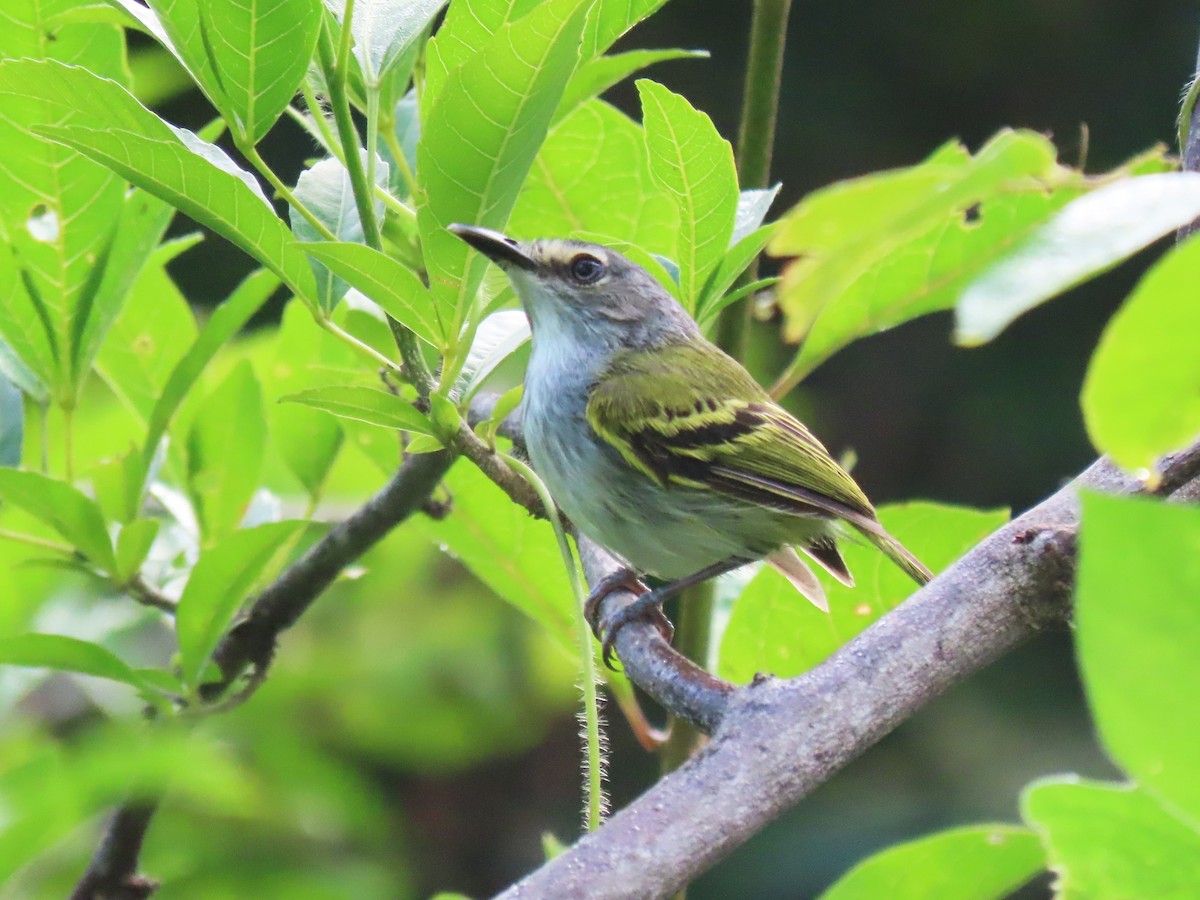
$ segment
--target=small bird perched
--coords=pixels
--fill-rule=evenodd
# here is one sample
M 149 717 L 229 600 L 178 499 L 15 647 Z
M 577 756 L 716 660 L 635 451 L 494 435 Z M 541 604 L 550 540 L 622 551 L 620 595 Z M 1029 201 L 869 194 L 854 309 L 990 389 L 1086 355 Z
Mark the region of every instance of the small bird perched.
M 777 567 L 816 605 L 827 608 L 820 584 L 792 548 L 798 548 L 845 585 L 854 584 L 835 542 L 852 529 L 865 537 L 921 585 L 932 577 L 928 569 L 884 530 L 865 494 L 802 423 L 775 402 L 739 363 L 704 338 L 689 314 L 648 272 L 609 248 L 574 241 L 551 239 L 521 243 L 489 229 L 453 224 L 450 230 L 505 270 L 532 323 L 532 350 L 525 381 L 522 426 L 531 461 L 557 503 L 580 531 L 621 557 L 629 566 L 595 587 L 587 603 L 592 615 L 603 597 L 620 585 L 643 595 L 610 619 L 602 641 L 606 663 L 618 628 L 640 616 L 659 615 L 662 602 L 687 587 L 763 557 Z M 650 592 L 636 579 L 638 571 L 670 582 Z

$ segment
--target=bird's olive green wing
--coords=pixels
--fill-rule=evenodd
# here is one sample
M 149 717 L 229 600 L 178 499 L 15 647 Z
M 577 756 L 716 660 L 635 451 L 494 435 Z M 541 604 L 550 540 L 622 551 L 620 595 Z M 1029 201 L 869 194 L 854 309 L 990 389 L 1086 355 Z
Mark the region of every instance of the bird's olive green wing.
M 712 490 L 801 515 L 830 515 L 848 519 L 861 527 L 874 524 L 875 512 L 859 487 L 800 422 L 776 404 L 739 364 L 708 343 L 693 342 L 647 351 L 619 352 L 593 388 L 586 412 L 592 429 L 615 447 L 630 464 L 666 487 L 673 484 Z

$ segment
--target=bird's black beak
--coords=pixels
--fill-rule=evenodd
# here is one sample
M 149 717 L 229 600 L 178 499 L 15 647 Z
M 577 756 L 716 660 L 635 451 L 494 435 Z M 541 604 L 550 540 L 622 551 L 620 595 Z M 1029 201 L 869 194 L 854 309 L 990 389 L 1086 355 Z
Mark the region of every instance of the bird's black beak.
M 524 252 L 518 242 L 494 230 L 461 224 L 453 224 L 448 227 L 449 231 L 485 255 L 502 268 L 508 268 L 512 266 L 531 271 L 537 268 L 535 261 Z

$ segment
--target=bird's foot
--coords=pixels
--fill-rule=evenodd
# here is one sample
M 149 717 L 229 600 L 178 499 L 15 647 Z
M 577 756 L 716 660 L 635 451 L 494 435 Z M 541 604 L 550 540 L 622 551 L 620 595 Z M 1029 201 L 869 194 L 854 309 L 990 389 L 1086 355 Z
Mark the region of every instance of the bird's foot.
M 661 611 L 661 600 L 641 582 L 635 571 L 627 567 L 622 567 L 601 580 L 590 593 L 584 605 L 584 614 L 595 635 L 602 640 L 602 654 L 605 665 L 613 669 L 611 658 L 615 637 L 621 628 L 630 622 L 640 618 L 648 618 L 657 626 L 664 639 L 670 642 L 674 628 Z M 600 621 L 600 605 L 609 594 L 617 590 L 625 590 L 637 595 L 638 599 L 603 622 Z
M 600 636 L 599 610 L 601 602 L 611 593 L 619 589 L 628 591 L 640 597 L 650 590 L 639 579 L 636 572 L 627 566 L 623 566 L 603 578 L 591 591 L 584 605 L 583 612 L 596 637 Z
M 601 642 L 603 662 L 608 668 L 615 669 L 611 659 L 617 634 L 624 626 L 639 619 L 647 620 L 656 626 L 664 639 L 669 643 L 673 636 L 674 630 L 673 626 L 663 613 L 661 607 L 663 600 L 658 591 L 649 591 L 641 594 L 633 603 L 620 609 L 602 623 L 603 635 Z

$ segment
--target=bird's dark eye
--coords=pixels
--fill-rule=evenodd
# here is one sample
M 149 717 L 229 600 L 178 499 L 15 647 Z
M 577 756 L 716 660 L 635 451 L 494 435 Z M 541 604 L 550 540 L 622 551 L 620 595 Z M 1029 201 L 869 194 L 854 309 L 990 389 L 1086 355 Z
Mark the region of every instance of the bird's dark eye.
M 581 284 L 591 284 L 598 280 L 604 273 L 604 264 L 596 257 L 586 254 L 579 254 L 572 259 L 569 266 L 569 271 L 573 280 Z

